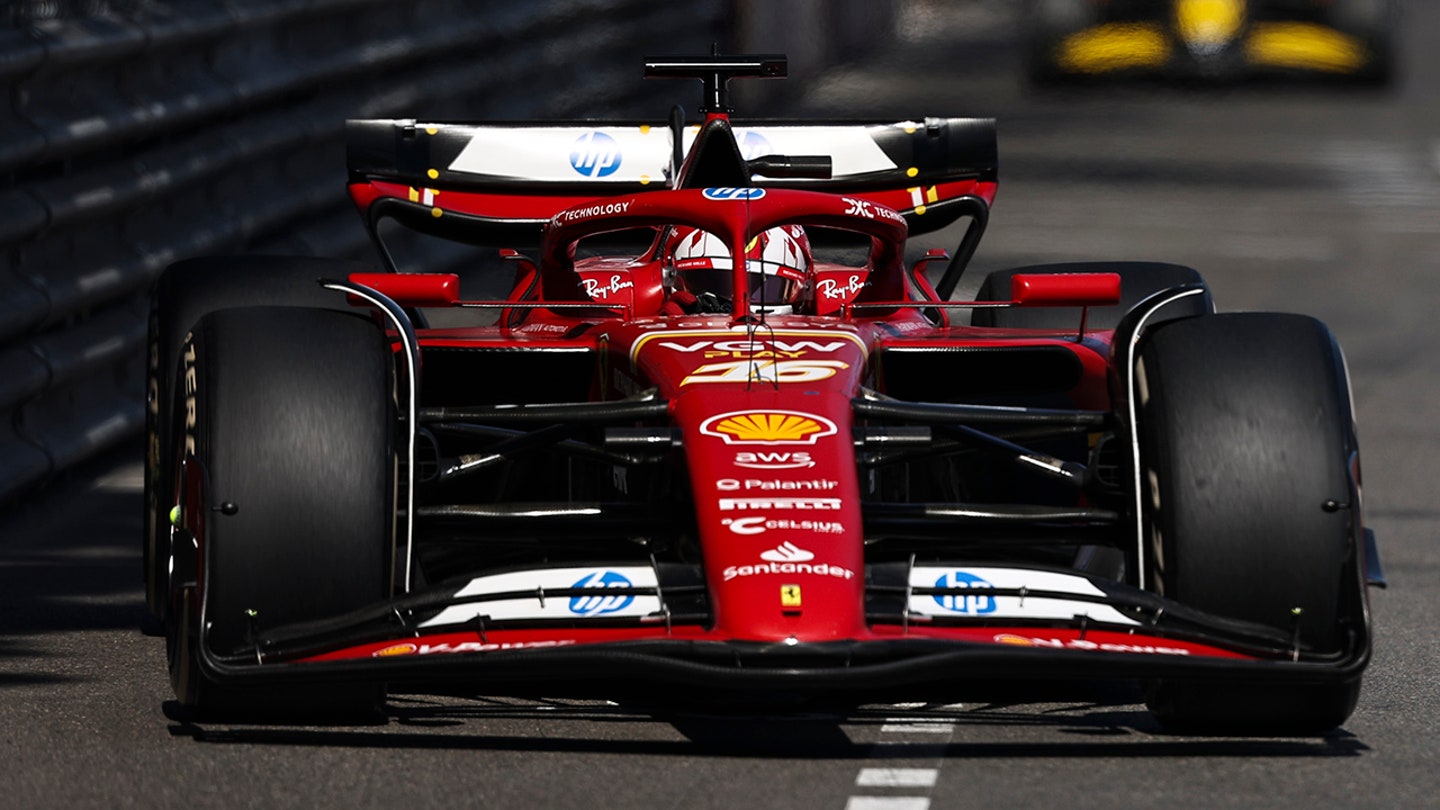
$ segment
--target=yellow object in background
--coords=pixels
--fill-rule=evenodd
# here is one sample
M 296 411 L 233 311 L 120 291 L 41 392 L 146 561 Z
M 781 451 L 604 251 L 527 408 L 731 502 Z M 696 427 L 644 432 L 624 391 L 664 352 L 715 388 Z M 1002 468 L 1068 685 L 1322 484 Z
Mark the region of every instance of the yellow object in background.
M 1139 23 L 1114 23 L 1090 28 L 1067 37 L 1056 53 L 1056 63 L 1061 69 L 1071 73 L 1096 74 L 1119 70 L 1142 68 L 1158 68 L 1164 66 L 1170 56 L 1170 47 L 1163 30 L 1159 25 Z
M 1339 73 L 1350 73 L 1364 68 L 1369 58 L 1367 48 L 1356 38 L 1323 26 L 1304 23 L 1271 23 L 1255 26 L 1246 45 L 1247 60 L 1251 63 L 1275 67 L 1312 70 Z
M 1180 39 L 1191 50 L 1213 50 L 1223 47 L 1239 35 L 1244 26 L 1246 15 L 1246 0 L 1177 0 L 1175 7 L 1175 26 Z

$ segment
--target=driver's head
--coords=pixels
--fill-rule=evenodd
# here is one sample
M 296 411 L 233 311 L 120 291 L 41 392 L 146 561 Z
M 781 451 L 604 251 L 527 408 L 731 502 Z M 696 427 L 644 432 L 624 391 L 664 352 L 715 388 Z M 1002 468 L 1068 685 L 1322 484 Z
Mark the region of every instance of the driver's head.
M 807 288 L 811 262 L 809 242 L 802 227 L 793 225 L 771 228 L 752 238 L 745 252 L 749 299 L 752 304 L 793 305 L 801 300 Z M 678 287 L 695 294 L 709 293 L 727 302 L 731 299 L 733 291 L 731 251 L 722 239 L 706 231 L 688 227 L 678 227 L 671 242 L 671 255 Z

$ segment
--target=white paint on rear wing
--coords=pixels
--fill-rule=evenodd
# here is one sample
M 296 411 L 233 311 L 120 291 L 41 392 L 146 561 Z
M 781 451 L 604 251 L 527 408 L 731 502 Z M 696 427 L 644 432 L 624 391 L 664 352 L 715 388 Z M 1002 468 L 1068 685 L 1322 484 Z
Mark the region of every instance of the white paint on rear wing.
M 664 172 L 670 162 L 671 136 L 665 127 L 477 127 L 470 128 L 470 140 L 448 168 L 455 172 L 523 179 L 541 182 L 665 182 Z
M 469 126 L 470 140 L 447 169 L 454 172 L 544 182 L 605 182 L 664 183 L 671 158 L 672 141 L 670 130 L 664 126 L 537 127 L 531 126 Z M 830 156 L 833 179 L 898 169 L 870 135 L 868 126 L 821 126 L 738 127 L 734 131 L 744 159 L 752 159 L 765 155 Z M 697 133 L 694 126 L 684 130 L 684 147 L 688 151 Z
M 770 154 L 790 156 L 829 156 L 832 160 L 832 179 L 897 169 L 896 165 L 875 142 L 864 126 L 778 126 L 774 127 L 741 127 L 734 130 L 743 157 L 748 160 Z M 688 135 L 686 141 L 687 151 L 693 135 Z

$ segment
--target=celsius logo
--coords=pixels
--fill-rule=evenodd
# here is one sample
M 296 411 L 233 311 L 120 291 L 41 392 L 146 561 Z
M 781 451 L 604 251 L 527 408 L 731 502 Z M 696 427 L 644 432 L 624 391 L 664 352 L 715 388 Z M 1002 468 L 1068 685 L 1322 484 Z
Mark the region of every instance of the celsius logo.
M 766 517 L 745 517 L 743 518 L 721 520 L 723 525 L 728 525 L 731 531 L 737 534 L 748 535 L 762 534 L 765 530 Z
M 814 554 L 787 541 L 773 549 L 765 551 L 760 554 L 761 559 L 771 562 L 807 562 L 814 559 Z
M 793 530 L 813 532 L 819 534 L 843 534 L 845 530 L 843 524 L 837 521 L 777 519 L 755 516 L 754 517 L 726 518 L 721 520 L 721 524 L 727 526 L 733 533 L 743 535 L 758 535 L 770 530 Z
M 599 615 L 619 611 L 629 606 L 634 600 L 634 594 L 609 595 L 591 594 L 574 595 L 570 600 L 569 609 L 573 613 L 585 616 Z M 633 584 L 626 576 L 614 571 L 604 571 L 589 573 L 573 584 L 571 588 L 632 588 Z
M 758 157 L 774 154 L 774 149 L 768 139 L 758 132 L 751 130 L 745 132 L 739 143 L 742 157 L 747 160 L 752 160 Z
M 766 195 L 766 190 L 762 188 L 732 188 L 720 187 L 718 188 L 707 188 L 702 191 L 703 197 L 713 200 L 756 200 L 762 198 Z
M 621 165 L 622 157 L 618 143 L 609 135 L 599 131 L 591 131 L 582 135 L 575 141 L 570 157 L 570 163 L 576 172 L 587 177 L 605 177 L 614 173 Z
M 946 610 L 959 613 L 974 614 L 986 614 L 995 612 L 997 608 L 994 596 L 986 594 L 950 594 L 934 594 L 934 601 Z M 935 588 L 956 589 L 972 589 L 978 591 L 987 591 L 992 589 L 993 585 L 987 581 L 963 571 L 955 571 L 937 578 Z

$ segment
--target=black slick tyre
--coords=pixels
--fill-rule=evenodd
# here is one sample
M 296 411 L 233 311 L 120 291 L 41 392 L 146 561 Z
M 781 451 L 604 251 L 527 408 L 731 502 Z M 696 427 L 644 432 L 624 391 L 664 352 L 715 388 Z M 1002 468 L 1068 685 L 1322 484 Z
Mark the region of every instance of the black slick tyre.
M 1026 266 L 994 271 L 986 277 L 975 298 L 982 301 L 1011 301 L 1011 278 L 1019 274 L 1118 273 L 1121 278 L 1121 302 L 1114 306 L 1089 308 L 1085 328 L 1092 330 L 1113 329 L 1134 306 L 1154 293 L 1177 286 L 1205 283 L 1200 273 L 1186 266 L 1153 262 L 1072 262 Z M 1007 308 L 980 308 L 973 311 L 971 323 L 975 326 L 1073 331 L 1081 324 L 1081 309 L 1072 307 L 1011 307 Z M 1208 291 L 1202 296 L 1194 296 L 1161 309 L 1149 320 L 1152 324 L 1167 320 L 1211 313 L 1215 309 Z
M 254 631 L 334 616 L 380 601 L 390 596 L 395 494 L 393 360 L 382 332 L 364 316 L 316 309 L 261 307 L 217 311 L 201 319 L 184 347 L 177 433 L 191 471 L 184 476 L 182 527 L 198 552 L 178 559 L 171 596 L 176 613 L 167 632 L 172 683 L 182 705 L 194 716 L 242 719 L 373 718 L 384 691 L 375 684 L 233 686 L 217 684 L 199 664 L 202 642 L 215 660 L 253 664 Z
M 324 258 L 256 255 L 200 258 L 178 262 L 165 270 L 152 288 L 147 357 L 146 459 L 144 470 L 144 522 L 142 552 L 147 608 L 153 618 L 164 622 L 168 609 L 169 527 L 168 514 L 173 503 L 175 483 L 170 463 L 175 458 L 173 436 L 175 378 L 181 345 L 188 330 L 208 312 L 229 307 L 282 305 L 348 309 L 343 294 L 321 288 L 315 281 L 321 277 L 342 278 L 371 268 L 358 263 Z
M 1144 344 L 1136 373 L 1147 549 L 1148 585 L 1168 598 L 1212 614 L 1266 626 L 1299 642 L 1303 654 L 1336 656 L 1353 646 L 1355 634 L 1363 633 L 1363 592 L 1356 571 L 1358 486 L 1350 471 L 1358 463 L 1347 378 L 1338 346 L 1324 324 L 1305 316 L 1244 312 L 1185 319 L 1158 326 Z M 1317 734 L 1339 726 L 1352 712 L 1359 692 L 1359 679 L 1348 682 L 1161 681 L 1151 686 L 1146 703 L 1165 728 L 1181 733 Z

